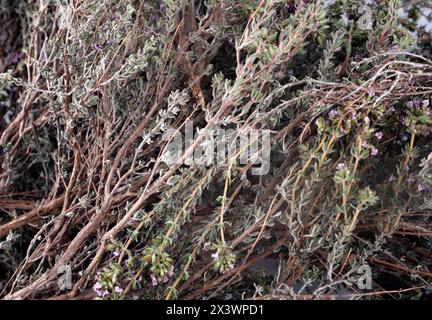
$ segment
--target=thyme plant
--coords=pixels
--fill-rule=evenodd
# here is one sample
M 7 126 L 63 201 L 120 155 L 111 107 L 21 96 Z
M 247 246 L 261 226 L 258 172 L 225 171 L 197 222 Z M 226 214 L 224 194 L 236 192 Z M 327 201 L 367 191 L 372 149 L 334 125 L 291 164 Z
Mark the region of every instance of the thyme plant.
M 0 40 L 5 53 L 0 57 L 0 297 L 7 299 L 53 298 L 60 299 L 164 299 L 251 298 L 256 299 L 425 298 L 431 295 L 432 177 L 431 54 L 424 39 L 431 36 L 416 24 L 416 15 L 400 16 L 403 3 L 393 0 L 369 1 L 365 12 L 363 0 L 198 0 L 194 1 L 58 0 L 0 1 L 1 32 Z M 232 148 L 212 162 L 187 161 L 209 143 L 208 134 L 214 130 L 235 132 L 235 136 L 218 134 L 218 143 Z M 168 149 L 178 137 L 186 139 L 185 129 L 192 123 L 195 138 L 175 157 Z M 237 136 L 250 131 L 269 133 L 267 142 L 257 138 L 236 145 Z M 270 170 L 257 174 L 255 159 L 268 148 Z M 366 267 L 370 272 L 370 286 L 360 287 L 356 279 Z M 276 262 L 278 271 L 265 272 L 257 266 Z M 71 271 L 67 282 L 60 286 L 66 268 Z M 244 151 L 254 144 L 258 148 L 253 155 Z M 420 9 L 413 3 L 406 10 L 413 13 Z

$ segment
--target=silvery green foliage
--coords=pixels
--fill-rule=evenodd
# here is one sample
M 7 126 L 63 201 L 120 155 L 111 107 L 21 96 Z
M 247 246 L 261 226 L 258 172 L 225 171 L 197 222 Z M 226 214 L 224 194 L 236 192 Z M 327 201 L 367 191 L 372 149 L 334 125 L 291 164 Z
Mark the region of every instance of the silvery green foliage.
M 0 135 L 0 206 L 5 214 L 0 216 L 0 269 L 7 271 L 0 276 L 0 296 L 10 298 L 43 298 L 67 294 L 68 299 L 90 288 L 94 299 L 125 299 L 220 298 L 229 292 L 234 298 L 335 299 L 341 285 L 352 298 L 389 288 L 384 276 L 392 268 L 395 282 L 406 285 L 403 297 L 422 296 L 420 285 L 427 287 L 431 260 L 421 253 L 430 248 L 431 190 L 431 134 L 430 79 L 432 64 L 423 48 L 397 16 L 399 4 L 394 0 L 370 3 L 372 28 L 364 28 L 363 1 L 260 1 L 256 0 L 156 1 L 91 0 L 79 1 L 44 0 L 23 2 L 18 7 L 22 32 L 20 60 L 0 72 L 0 106 L 6 96 L 14 119 Z M 251 158 L 243 164 L 244 151 L 232 135 L 224 135 L 218 142 L 235 147 L 217 162 L 187 162 L 187 158 L 209 142 L 205 137 L 210 130 L 240 133 L 249 130 L 270 131 L 269 141 L 256 143 L 260 152 L 269 146 L 270 170 L 258 176 Z M 58 272 L 67 266 L 73 272 L 73 291 L 64 292 L 55 286 Z M 170 150 L 170 143 L 186 139 L 183 129 L 192 122 L 195 140 L 178 154 Z M 368 265 L 372 270 L 372 287 L 366 292 L 358 287 L 355 276 Z M 268 260 L 277 265 L 277 271 L 268 275 L 255 266 Z M 406 49 L 417 43 L 416 53 Z
M 18 80 L 14 78 L 12 74 L 12 70 L 10 70 L 8 71 L 0 74 L 0 88 L 3 88 L 7 86 L 12 84 Z

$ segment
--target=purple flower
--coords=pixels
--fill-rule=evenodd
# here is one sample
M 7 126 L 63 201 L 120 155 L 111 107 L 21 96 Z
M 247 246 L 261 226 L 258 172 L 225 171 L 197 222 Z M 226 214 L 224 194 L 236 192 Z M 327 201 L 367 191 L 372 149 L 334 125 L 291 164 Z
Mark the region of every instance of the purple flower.
M 117 286 L 114 288 L 114 291 L 117 293 L 122 293 L 123 291 L 123 289 L 121 287 Z
M 345 163 L 341 162 L 342 163 L 338 163 L 336 166 L 336 169 L 339 170 L 345 167 Z
M 380 131 L 379 131 L 374 134 L 377 139 L 380 140 L 383 138 L 383 133 Z
M 101 290 L 102 288 L 101 284 L 98 282 L 96 282 L 93 287 L 93 289 L 99 297 L 103 297 L 109 294 L 110 293 L 106 290 L 101 291 L 103 290 Z
M 372 157 L 373 156 L 377 156 L 379 153 L 378 149 L 374 148 L 373 148 L 371 152 Z
M 391 182 L 395 180 L 395 178 L 393 174 L 388 177 L 388 182 Z
M 118 251 L 114 251 L 113 254 L 114 257 L 118 257 L 119 256 L 119 252 Z
M 364 122 L 368 125 L 370 123 L 370 119 L 367 115 L 364 119 Z
M 424 185 L 420 184 L 419 184 L 417 188 L 419 190 L 417 191 L 421 191 L 420 192 L 425 190 L 426 189 Z
M 363 147 L 366 148 L 368 147 L 368 142 L 367 141 L 363 141 L 362 144 Z
M 151 277 L 152 284 L 153 286 L 157 286 L 158 285 L 158 281 L 155 275 L 153 274 L 152 273 L 150 277 Z
M 354 119 L 355 119 L 357 115 L 356 111 L 352 110 L 354 111 L 351 111 L 351 118 Z
M 172 277 L 174 274 L 174 266 L 171 266 L 171 267 L 168 273 L 168 277 Z
M 408 184 L 410 184 L 410 185 L 414 183 L 415 180 L 414 179 L 412 176 L 409 176 L 407 180 Z
M 211 253 L 211 257 L 215 260 L 219 259 L 218 258 L 218 253 L 216 252 L 212 254 Z
M 210 247 L 211 243 L 210 245 L 210 242 L 207 242 L 205 243 L 204 244 L 203 250 L 205 251 L 208 251 Z
M 429 99 L 426 99 L 422 101 L 422 106 L 425 108 L 429 106 Z
M 414 101 L 408 101 L 406 104 L 407 108 L 412 109 L 414 105 L 413 102 Z
M 12 61 L 12 64 L 17 64 L 19 62 L 20 58 L 20 54 L 17 52 L 14 53 L 11 63 Z
M 414 102 L 414 106 L 415 108 L 419 108 L 420 106 L 420 101 L 419 100 L 415 100 Z
M 331 115 L 329 116 L 333 118 L 336 117 L 338 115 L 338 111 L 334 109 L 332 109 L 329 114 Z

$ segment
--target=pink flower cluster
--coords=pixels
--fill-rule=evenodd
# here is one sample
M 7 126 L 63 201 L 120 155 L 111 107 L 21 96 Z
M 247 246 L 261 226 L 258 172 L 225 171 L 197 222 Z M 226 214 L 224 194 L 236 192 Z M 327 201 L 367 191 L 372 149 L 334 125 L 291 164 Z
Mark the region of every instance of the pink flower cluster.
M 372 157 L 373 156 L 377 156 L 379 154 L 379 150 L 375 148 L 373 148 L 371 152 Z
M 174 268 L 175 267 L 171 266 L 170 270 L 162 276 L 158 277 L 157 277 L 152 273 L 150 276 L 152 283 L 153 286 L 157 286 L 159 284 L 168 282 L 170 278 L 174 275 Z
M 103 289 L 101 283 L 99 282 L 100 276 L 100 272 L 97 272 L 95 279 L 98 281 L 93 285 L 93 289 L 99 297 L 104 297 L 108 295 L 109 295 L 109 291 Z M 115 292 L 119 294 L 123 293 L 123 289 L 119 286 L 115 286 L 114 291 Z
M 430 102 L 429 99 L 426 99 L 422 101 L 418 100 L 413 100 L 406 102 L 406 104 L 407 108 L 411 109 L 415 108 L 419 108 L 421 106 L 425 108 L 429 106 Z
M 374 135 L 378 140 L 381 140 L 383 137 L 383 133 L 381 131 L 377 131 Z
M 345 163 L 341 162 L 342 163 L 338 163 L 336 166 L 336 169 L 339 170 L 345 167 Z
M 99 297 L 104 297 L 108 295 L 110 293 L 106 290 L 102 290 L 102 285 L 98 282 L 97 282 L 93 285 L 93 289 Z
M 339 112 L 337 110 L 333 109 L 329 112 L 330 117 L 334 118 L 335 117 L 339 115 Z

